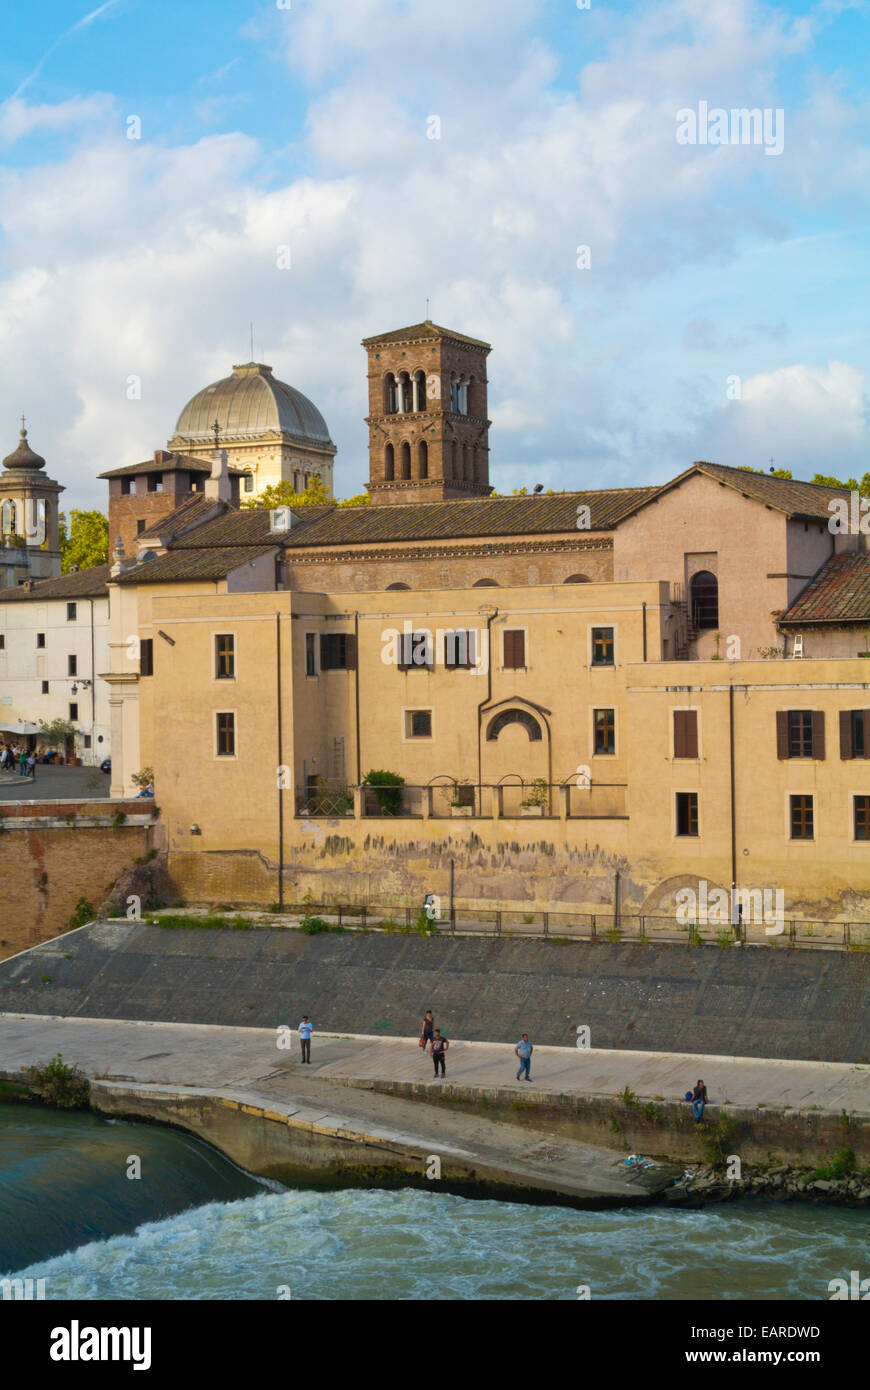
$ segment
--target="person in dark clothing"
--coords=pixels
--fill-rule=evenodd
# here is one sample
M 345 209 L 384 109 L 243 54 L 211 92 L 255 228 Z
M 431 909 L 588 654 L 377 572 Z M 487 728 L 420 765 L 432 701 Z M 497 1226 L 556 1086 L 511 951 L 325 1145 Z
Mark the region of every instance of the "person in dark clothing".
M 702 1121 L 704 1109 L 708 1099 L 706 1087 L 703 1081 L 699 1079 L 692 1094 L 692 1108 L 694 1117 L 696 1122 Z
M 421 1031 L 421 1046 L 428 1048 L 432 1041 L 434 1034 L 434 1024 L 433 1015 L 431 1010 L 427 1010 L 422 1022 Z
M 431 1054 L 433 1059 L 435 1076 L 437 1078 L 439 1074 L 439 1066 L 441 1076 L 446 1077 L 445 1064 L 445 1056 L 446 1050 L 449 1046 L 449 1042 L 446 1037 L 443 1037 L 439 1029 L 435 1028 L 434 1035 L 430 1047 Z

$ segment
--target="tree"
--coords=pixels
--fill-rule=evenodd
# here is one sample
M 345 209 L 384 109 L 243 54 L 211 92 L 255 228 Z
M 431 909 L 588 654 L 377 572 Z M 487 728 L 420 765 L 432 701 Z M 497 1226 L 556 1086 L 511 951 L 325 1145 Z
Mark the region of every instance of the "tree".
M 782 479 L 789 480 L 793 480 L 792 471 L 784 468 L 771 468 L 766 476 L 773 476 Z M 764 470 L 755 468 L 749 465 L 738 465 L 738 471 L 744 471 L 759 474 L 764 474 Z
M 261 494 L 242 503 L 244 509 L 269 509 L 286 506 L 296 508 L 311 505 L 327 505 L 352 506 L 367 505 L 370 499 L 366 493 L 341 501 L 330 496 L 326 487 L 320 478 L 314 477 L 309 480 L 304 494 L 296 493 L 291 480 L 283 480 L 279 483 L 267 486 Z
M 815 474 L 812 479 L 813 483 L 859 492 L 863 496 L 870 496 L 870 472 L 866 472 L 860 481 L 853 477 L 844 482 L 831 475 Z
M 68 530 L 65 512 L 59 514 L 59 539 L 62 561 L 62 573 L 67 574 L 74 565 L 82 571 L 108 562 L 108 520 L 102 513 L 96 510 L 88 511 L 72 509 L 70 513 L 70 522 Z

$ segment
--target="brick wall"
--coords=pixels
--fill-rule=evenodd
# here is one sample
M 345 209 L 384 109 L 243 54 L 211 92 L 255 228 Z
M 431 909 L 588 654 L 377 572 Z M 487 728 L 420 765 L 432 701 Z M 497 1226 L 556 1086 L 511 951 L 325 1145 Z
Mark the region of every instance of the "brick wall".
M 84 896 L 96 905 L 103 900 L 119 875 L 150 848 L 151 826 L 138 824 L 113 826 L 110 819 L 120 810 L 141 818 L 142 802 L 112 803 L 110 809 L 93 802 L 63 803 L 63 817 L 75 814 L 103 820 L 102 825 L 61 825 L 55 817 L 59 808 L 50 804 L 4 807 L 0 836 L 0 960 L 53 937 L 65 929 L 80 897 Z
M 419 545 L 412 550 L 361 550 L 355 554 L 322 552 L 304 560 L 289 548 L 284 555 L 286 581 L 291 588 L 320 592 L 356 590 L 383 591 L 391 584 L 403 583 L 413 590 L 472 587 L 481 579 L 493 579 L 501 587 L 560 584 L 573 575 L 584 574 L 591 583 L 612 581 L 613 556 L 610 537 L 596 537 L 583 543 L 575 540 L 544 541 L 538 550 L 534 541 L 497 540 L 444 547 Z

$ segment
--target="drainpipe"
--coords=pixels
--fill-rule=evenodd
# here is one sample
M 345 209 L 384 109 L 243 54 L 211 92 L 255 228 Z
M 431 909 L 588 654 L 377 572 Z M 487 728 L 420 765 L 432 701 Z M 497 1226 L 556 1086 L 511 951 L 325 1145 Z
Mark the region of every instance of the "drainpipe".
M 735 757 L 734 734 L 734 688 L 732 683 L 729 687 L 729 748 L 730 770 L 730 817 L 731 853 L 732 920 L 734 915 L 734 906 L 736 886 L 736 815 L 735 792 Z
M 355 612 L 354 616 L 355 630 L 355 660 L 356 668 L 354 674 L 355 698 L 356 761 L 356 784 L 358 788 L 361 783 L 360 717 L 360 693 L 359 684 L 360 662 L 359 629 L 359 613 Z
M 487 617 L 487 696 L 478 704 L 477 711 L 478 770 L 478 809 L 480 809 L 481 798 L 482 768 L 482 744 L 481 740 L 482 718 L 482 709 L 490 702 L 492 693 L 492 675 L 493 655 L 491 637 L 491 625 L 500 610 L 496 607 Z
M 95 685 L 96 678 L 95 671 L 95 638 L 94 615 L 94 600 L 89 598 L 90 608 L 91 667 L 92 722 L 92 748 L 95 766 L 96 760 L 97 747 L 95 701 L 96 690 Z
M 277 768 L 283 768 L 282 689 L 280 611 L 276 615 L 276 673 L 277 695 Z M 277 778 L 278 786 L 279 869 L 278 886 L 278 901 L 279 909 L 283 909 L 284 828 L 283 775 L 280 771 Z
M 647 662 L 647 605 L 645 601 L 642 604 L 642 623 L 643 645 L 643 662 Z

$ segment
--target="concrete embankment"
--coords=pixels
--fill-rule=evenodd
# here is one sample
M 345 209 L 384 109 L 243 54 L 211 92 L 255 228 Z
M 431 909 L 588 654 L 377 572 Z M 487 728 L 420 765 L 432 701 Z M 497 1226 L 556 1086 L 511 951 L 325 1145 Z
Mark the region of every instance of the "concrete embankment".
M 313 1063 L 302 1064 L 292 1035 L 273 1030 L 1 1015 L 0 1068 L 7 1078 L 21 1077 L 21 1068 L 60 1052 L 91 1076 L 93 1101 L 102 1112 L 178 1125 L 213 1144 L 247 1170 L 288 1183 L 430 1183 L 433 1158 L 443 1186 L 480 1195 L 606 1203 L 650 1200 L 670 1187 L 685 1165 L 736 1156 L 741 1162 L 822 1167 L 850 1150 L 852 1169 L 866 1174 L 844 1198 L 867 1202 L 866 1171 L 870 1161 L 870 1069 L 863 1066 L 714 1057 L 535 1048 L 533 1083 L 515 1081 L 513 1050 L 502 1045 L 454 1040 L 448 1055 L 448 1080 L 436 1080 L 415 1039 L 315 1035 Z M 701 1126 L 673 1095 L 685 1074 L 704 1074 L 715 1098 Z M 624 1164 L 628 1152 L 657 1156 L 655 1167 L 639 1171 Z
M 0 964 L 0 1008 L 16 1012 L 272 1027 L 309 1013 L 322 1028 L 380 1035 L 409 1033 L 429 1006 L 449 1036 L 512 1042 L 527 1029 L 538 1043 L 570 1047 L 580 1026 L 589 1028 L 594 1048 L 860 1062 L 870 1059 L 870 955 L 857 952 L 776 951 L 660 944 L 480 939 L 367 934 L 308 936 L 297 930 L 169 930 L 138 921 L 92 924 Z

